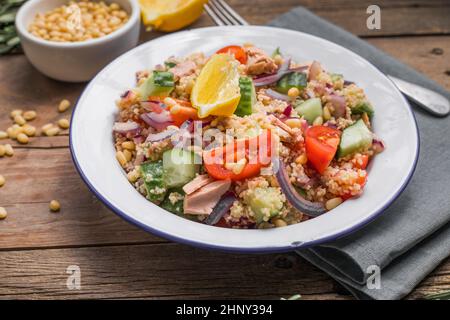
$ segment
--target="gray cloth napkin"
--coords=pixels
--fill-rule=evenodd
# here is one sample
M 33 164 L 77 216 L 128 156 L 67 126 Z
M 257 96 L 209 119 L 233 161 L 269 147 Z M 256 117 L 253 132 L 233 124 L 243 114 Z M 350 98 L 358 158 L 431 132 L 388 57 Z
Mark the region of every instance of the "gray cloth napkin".
M 408 187 L 396 201 L 377 219 L 357 232 L 330 243 L 298 251 L 300 255 L 330 275 L 350 291 L 355 297 L 363 299 L 399 299 L 411 292 L 418 283 L 450 254 L 450 140 L 446 135 L 450 130 L 450 118 L 436 118 L 413 106 L 420 133 L 421 149 L 417 169 Z M 450 93 L 428 78 L 357 37 L 342 29 L 320 18 L 301 6 L 270 22 L 272 26 L 297 30 L 324 38 L 352 50 L 378 67 L 381 71 L 423 86 L 441 93 L 450 99 Z M 379 266 L 381 273 L 379 289 L 369 289 L 366 283 L 373 271 L 367 268 L 372 265 Z

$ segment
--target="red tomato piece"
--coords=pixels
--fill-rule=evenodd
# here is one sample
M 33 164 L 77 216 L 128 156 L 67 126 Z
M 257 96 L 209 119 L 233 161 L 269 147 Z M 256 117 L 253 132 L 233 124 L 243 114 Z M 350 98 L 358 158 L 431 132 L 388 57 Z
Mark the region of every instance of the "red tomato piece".
M 223 48 L 217 51 L 216 53 L 220 54 L 221 53 L 227 53 L 233 55 L 234 55 L 235 59 L 239 61 L 242 64 L 246 64 L 247 60 L 247 55 L 245 51 L 241 46 L 232 45 Z
M 256 176 L 260 173 L 261 168 L 269 165 L 272 152 L 272 140 L 270 130 L 267 131 L 256 137 L 243 140 L 238 140 L 223 147 L 215 148 L 208 152 L 204 152 L 203 156 L 204 162 L 204 166 L 209 175 L 214 178 L 220 180 L 224 180 L 229 179 L 234 181 L 238 181 Z M 241 172 L 237 174 L 225 167 L 225 163 L 230 162 L 237 162 L 245 157 L 247 162 Z
M 335 129 L 325 126 L 313 126 L 306 131 L 305 144 L 306 149 L 306 153 L 308 160 L 319 173 L 322 175 L 331 162 L 335 155 L 340 141 L 340 137 L 341 133 L 339 130 Z

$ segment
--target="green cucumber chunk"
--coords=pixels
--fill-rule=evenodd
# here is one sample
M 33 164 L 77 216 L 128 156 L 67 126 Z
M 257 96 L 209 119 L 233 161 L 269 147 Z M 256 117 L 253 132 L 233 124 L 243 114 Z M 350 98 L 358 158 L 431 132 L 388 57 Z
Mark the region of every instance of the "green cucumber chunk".
M 339 82 L 337 81 L 342 81 L 343 79 L 343 75 L 341 74 L 334 73 L 330 74 L 331 81 L 334 83 Z
M 183 203 L 185 194 L 183 190 L 181 188 L 177 188 L 175 189 L 171 189 L 167 194 L 167 195 L 164 200 L 160 205 L 162 208 L 168 211 L 177 215 L 183 215 L 184 212 L 183 207 Z
M 294 87 L 300 90 L 306 87 L 307 85 L 307 77 L 305 73 L 297 72 L 293 72 L 284 76 L 278 81 L 275 89 L 279 92 L 284 94 L 288 93 L 289 89 L 294 88 Z
M 371 131 L 367 127 L 362 119 L 360 119 L 354 124 L 348 127 L 343 131 L 337 154 L 338 158 L 341 158 L 351 154 L 368 148 L 371 146 L 373 138 Z
M 194 178 L 197 172 L 199 166 L 195 163 L 200 163 L 193 152 L 187 151 L 180 148 L 174 148 L 163 153 L 163 168 L 164 172 L 163 177 L 164 181 L 168 188 L 180 187 L 184 185 L 190 181 Z
M 300 103 L 297 107 L 296 105 L 295 109 L 299 115 L 304 117 L 304 119 L 308 121 L 309 124 L 312 124 L 316 118 L 323 115 L 322 103 L 320 98 L 312 98 Z
M 174 77 L 173 73 L 164 71 L 153 71 L 152 75 L 147 78 L 138 88 L 138 91 L 142 100 L 147 100 L 150 96 L 154 96 L 165 97 L 169 95 L 174 88 Z
M 371 118 L 374 114 L 374 110 L 372 106 L 369 102 L 365 101 L 361 102 L 351 109 L 352 114 L 361 114 L 365 113 Z
M 283 206 L 283 198 L 279 189 L 279 188 L 270 187 L 266 188 L 257 187 L 249 192 L 244 197 L 244 202 L 249 205 L 255 215 L 255 219 L 257 223 L 267 221 L 271 218 L 279 215 Z
M 240 77 L 239 82 L 240 91 L 241 97 L 238 105 L 236 109 L 235 114 L 241 117 L 252 114 L 253 106 L 256 101 L 256 93 L 254 85 L 252 79 L 249 77 Z
M 167 190 L 163 178 L 163 165 L 161 160 L 156 162 L 145 162 L 140 165 L 141 176 L 143 177 L 144 183 L 147 193 L 147 198 L 151 201 L 158 204 L 163 200 L 166 194 Z

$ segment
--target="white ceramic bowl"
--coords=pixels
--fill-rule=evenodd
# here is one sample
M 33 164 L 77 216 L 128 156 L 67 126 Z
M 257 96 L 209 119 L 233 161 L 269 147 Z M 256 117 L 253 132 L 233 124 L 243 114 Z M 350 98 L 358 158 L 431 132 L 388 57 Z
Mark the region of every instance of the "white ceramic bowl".
M 401 193 L 411 178 L 417 161 L 419 146 L 418 131 L 412 111 L 405 99 L 388 78 L 366 60 L 346 49 L 330 42 L 303 33 L 274 28 L 273 27 L 214 27 L 181 32 L 162 37 L 142 45 L 118 58 L 97 75 L 82 94 L 73 113 L 70 136 L 71 153 L 79 173 L 90 188 L 108 207 L 125 219 L 155 234 L 177 241 L 197 246 L 229 251 L 252 252 L 269 252 L 291 250 L 331 240 L 355 230 L 373 219 L 390 205 Z M 375 108 L 373 123 L 374 130 L 386 143 L 387 149 L 375 158 L 369 168 L 369 179 L 362 196 L 348 201 L 322 216 L 295 225 L 267 230 L 244 230 L 220 228 L 189 221 L 172 214 L 151 203 L 138 193 L 127 180 L 126 176 L 115 158 L 115 150 L 113 145 L 112 126 L 118 111 L 115 102 L 121 93 L 135 85 L 135 72 L 161 63 L 170 55 L 183 56 L 196 51 L 202 51 L 209 55 L 225 45 L 246 43 L 250 42 L 270 52 L 279 46 L 283 53 L 292 56 L 295 61 L 305 61 L 318 60 L 330 71 L 344 74 L 346 79 L 354 81 L 364 89 Z
M 32 0 L 25 3 L 20 9 L 16 17 L 16 27 L 25 53 L 30 62 L 41 72 L 49 77 L 62 81 L 73 82 L 81 82 L 90 80 L 106 65 L 114 59 L 125 52 L 136 46 L 138 42 L 140 25 L 140 10 L 137 0 L 114 0 L 114 2 L 119 4 L 129 15 L 129 21 L 123 26 L 114 32 L 103 37 L 96 39 L 81 42 L 67 43 L 52 42 L 39 38 L 28 32 L 28 28 L 37 13 L 43 13 L 60 6 L 68 3 L 68 0 Z

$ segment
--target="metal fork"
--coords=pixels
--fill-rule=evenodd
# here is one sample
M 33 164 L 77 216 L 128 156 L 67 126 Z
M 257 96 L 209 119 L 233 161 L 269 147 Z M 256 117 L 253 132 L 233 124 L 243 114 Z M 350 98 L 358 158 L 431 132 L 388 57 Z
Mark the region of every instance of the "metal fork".
M 430 113 L 436 116 L 447 116 L 450 112 L 450 101 L 442 95 L 436 92 L 423 87 L 390 75 L 386 75 L 407 98 Z M 249 25 L 250 24 L 235 11 L 223 0 L 210 0 L 204 6 L 207 13 L 217 26 L 223 26 L 243 26 Z

